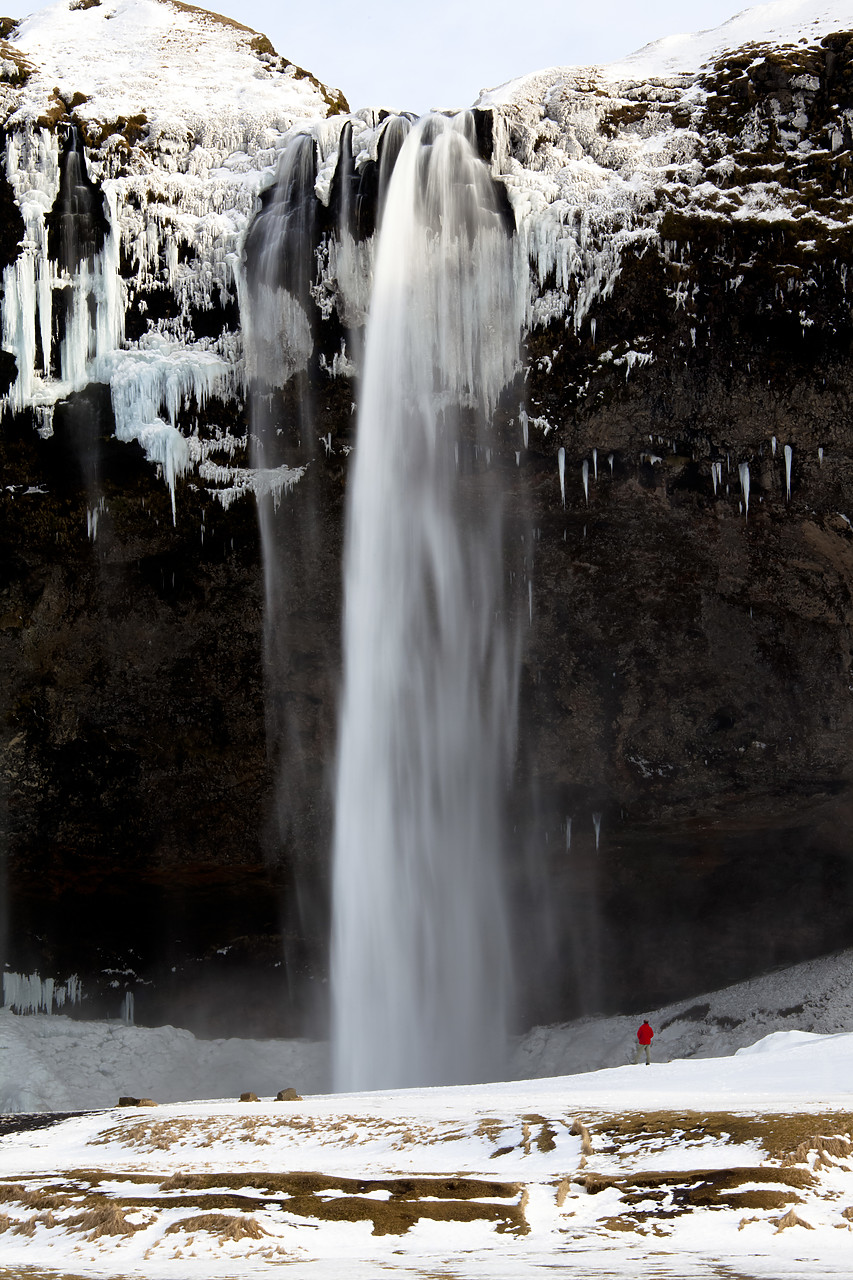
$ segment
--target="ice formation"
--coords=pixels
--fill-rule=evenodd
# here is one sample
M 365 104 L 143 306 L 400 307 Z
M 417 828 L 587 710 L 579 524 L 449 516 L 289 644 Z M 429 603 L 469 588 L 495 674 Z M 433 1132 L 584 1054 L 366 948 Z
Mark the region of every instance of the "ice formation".
M 26 229 L 20 252 L 3 276 L 2 343 L 18 367 L 3 406 L 49 417 L 53 405 L 91 382 L 109 383 L 118 439 L 138 442 L 176 495 L 179 478 L 209 461 L 215 446 L 186 447 L 198 435 L 192 410 L 211 398 L 242 398 L 247 383 L 305 368 L 315 352 L 312 311 L 353 331 L 365 323 L 372 286 L 376 235 L 393 168 L 413 121 L 366 111 L 341 116 L 339 96 L 275 54 L 261 36 L 214 14 L 157 0 L 124 0 L 118 8 L 60 0 L 10 33 L 7 80 L 0 89 L 8 108 L 6 173 Z M 514 270 L 526 329 L 558 322 L 598 343 L 597 309 L 616 285 L 625 252 L 652 248 L 676 262 L 682 249 L 660 236 L 661 193 L 688 209 L 711 209 L 719 193 L 710 170 L 697 182 L 701 148 L 691 117 L 705 101 L 694 72 L 740 41 L 770 38 L 749 12 L 715 31 L 664 42 L 609 68 L 553 68 L 482 94 L 476 107 L 490 119 L 490 164 L 505 193 L 501 216 L 512 223 Z M 268 195 L 298 156 L 310 156 L 316 212 L 336 219 L 336 233 L 319 235 L 296 288 L 248 283 L 243 264 L 252 247 L 252 229 L 270 210 Z M 831 27 L 837 4 L 818 11 L 805 1 L 772 10 L 773 38 L 794 40 Z M 784 213 L 772 184 L 743 189 L 740 216 L 774 220 Z M 610 118 L 644 99 L 683 106 L 685 122 L 676 126 L 665 110 L 645 112 L 642 127 L 613 128 Z M 209 486 L 225 505 L 254 488 L 221 462 Z M 639 339 L 639 349 L 601 351 L 599 359 L 625 367 L 626 377 L 655 359 Z M 358 345 L 344 339 L 340 351 L 319 361 L 334 376 L 353 376 Z M 204 316 L 239 302 L 239 323 L 208 336 Z M 674 309 L 695 310 L 695 290 L 682 280 L 671 290 Z M 797 111 L 783 145 L 798 146 L 803 86 L 795 86 Z M 104 234 L 89 234 L 83 251 L 70 244 L 84 223 Z M 520 412 L 525 449 L 532 423 Z M 128 337 L 128 315 L 135 314 L 134 337 Z M 597 450 L 592 451 L 593 478 L 598 479 Z
M 57 1009 L 64 1008 L 66 1004 L 75 1005 L 80 1003 L 82 996 L 81 984 L 77 976 L 72 976 L 63 983 L 58 983 L 52 978 L 42 979 L 38 973 L 24 975 L 7 971 L 3 973 L 3 1005 L 19 1014 L 51 1014 Z
M 746 461 L 739 464 L 739 478 L 744 500 L 745 515 L 748 517 L 749 507 L 750 483 L 750 476 L 749 465 Z

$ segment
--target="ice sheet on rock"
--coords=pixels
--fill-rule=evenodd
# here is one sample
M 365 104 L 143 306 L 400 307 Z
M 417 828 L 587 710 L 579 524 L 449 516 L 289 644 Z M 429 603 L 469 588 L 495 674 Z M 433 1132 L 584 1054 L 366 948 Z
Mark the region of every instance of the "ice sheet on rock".
M 233 394 L 239 374 L 233 365 L 207 349 L 173 344 L 158 335 L 150 335 L 145 345 L 134 349 L 112 351 L 101 356 L 95 366 L 96 379 L 109 384 L 117 438 L 123 442 L 138 440 L 149 460 L 160 466 L 171 493 L 173 518 L 176 512 L 175 488 L 178 477 L 185 473 L 191 462 L 189 442 L 177 427 L 179 413 L 194 403 L 201 409 L 212 395 L 227 397 Z

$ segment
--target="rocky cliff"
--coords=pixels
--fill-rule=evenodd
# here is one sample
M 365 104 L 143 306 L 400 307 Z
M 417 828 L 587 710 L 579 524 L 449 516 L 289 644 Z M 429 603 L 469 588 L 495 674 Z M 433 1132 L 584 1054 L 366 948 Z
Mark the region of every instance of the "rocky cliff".
M 378 112 L 348 116 L 345 100 L 278 55 L 261 36 L 174 0 L 65 0 L 18 26 L 6 20 L 0 47 L 6 167 L 0 194 L 2 305 L 2 776 L 7 968 L 82 977 L 92 1010 L 117 1011 L 124 987 L 135 990 L 140 1018 L 246 1031 L 307 1030 L 323 1004 L 331 771 L 335 746 L 344 496 L 375 230 L 397 124 Z M 847 288 L 853 144 L 853 8 L 819 24 L 805 3 L 778 30 L 735 22 L 700 40 L 646 51 L 616 67 L 548 70 L 484 95 L 473 112 L 478 146 L 503 194 L 525 308 L 524 387 L 496 415 L 495 465 L 504 469 L 529 583 L 518 619 L 524 650 L 512 885 L 517 904 L 521 1021 L 658 1003 L 850 943 L 853 560 L 851 310 Z M 280 456 L 263 468 L 252 455 L 245 352 L 253 221 L 269 205 L 279 159 L 297 134 L 311 137 L 315 162 L 305 300 L 309 348 L 268 399 L 282 422 Z M 275 636 L 266 635 L 255 495 L 272 492 L 286 590 Z

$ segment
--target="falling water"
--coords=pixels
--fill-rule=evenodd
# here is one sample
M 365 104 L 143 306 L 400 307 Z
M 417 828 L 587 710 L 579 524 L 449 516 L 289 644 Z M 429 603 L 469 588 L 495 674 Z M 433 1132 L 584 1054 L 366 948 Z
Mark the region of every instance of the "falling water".
M 491 1079 L 501 1072 L 509 987 L 508 932 L 502 880 L 502 805 L 514 750 L 516 683 L 515 645 L 505 614 L 500 466 L 486 467 L 483 443 L 499 395 L 517 372 L 520 322 L 513 282 L 513 250 L 488 171 L 474 153 L 471 118 L 425 117 L 404 140 L 389 188 L 377 253 L 348 517 L 345 563 L 344 681 L 337 776 L 332 956 L 334 1080 L 338 1089 Z
M 89 380 L 88 364 L 99 352 L 117 346 L 120 332 L 115 299 L 108 296 L 115 288 L 113 271 L 106 270 L 101 256 L 110 231 L 103 192 L 89 179 L 82 143 L 77 128 L 66 129 L 60 160 L 60 182 L 56 199 L 46 218 L 49 254 L 55 274 L 54 285 L 55 328 L 61 336 L 57 362 L 61 379 L 75 388 L 83 388 Z
M 309 576 L 322 571 L 317 545 L 316 488 L 321 443 L 316 437 L 310 366 L 314 351 L 316 311 L 311 292 L 314 279 L 318 213 L 315 139 L 308 134 L 293 137 L 281 155 L 274 184 L 264 193 L 262 205 L 246 237 L 244 271 L 240 280 L 246 368 L 249 384 L 251 459 L 257 478 L 256 491 L 264 577 L 264 639 L 267 751 L 274 788 L 263 840 L 270 858 L 296 867 L 295 890 L 287 899 L 288 918 L 283 924 L 286 975 L 292 971 L 300 938 L 320 929 L 322 905 L 310 897 L 310 876 L 298 874 L 300 851 L 310 843 L 304 828 L 312 816 L 302 798 L 309 792 L 305 745 L 313 731 L 311 704 L 302 691 L 294 661 L 295 631 L 301 619 L 294 601 L 304 600 Z M 298 501 L 288 495 L 298 478 Z

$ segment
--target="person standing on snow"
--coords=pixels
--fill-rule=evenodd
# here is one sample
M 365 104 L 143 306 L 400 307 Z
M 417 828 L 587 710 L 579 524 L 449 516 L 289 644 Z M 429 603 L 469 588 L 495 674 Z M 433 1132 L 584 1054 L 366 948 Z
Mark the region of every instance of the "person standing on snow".
M 637 1032 L 637 1037 L 638 1045 L 635 1056 L 635 1064 L 639 1063 L 640 1052 L 642 1048 L 645 1052 L 646 1065 L 650 1065 L 650 1047 L 654 1032 L 647 1020 L 644 1020 Z

